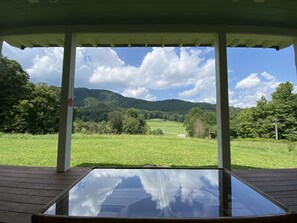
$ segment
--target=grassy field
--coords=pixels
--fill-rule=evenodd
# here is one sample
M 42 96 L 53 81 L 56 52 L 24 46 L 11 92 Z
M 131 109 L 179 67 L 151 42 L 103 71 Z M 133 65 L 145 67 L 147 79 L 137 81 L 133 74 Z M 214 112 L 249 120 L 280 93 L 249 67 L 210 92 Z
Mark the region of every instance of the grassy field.
M 158 128 L 162 130 L 165 136 L 166 135 L 172 135 L 176 136 L 180 134 L 187 134 L 185 128 L 182 123 L 171 121 L 165 121 L 161 119 L 151 119 L 146 121 L 152 130 L 154 130 Z
M 72 139 L 71 166 L 119 166 L 123 165 L 134 166 L 141 166 L 147 164 L 153 164 L 161 166 L 185 166 L 208 167 L 217 166 L 217 144 L 215 140 L 204 139 L 180 138 L 175 136 L 123 135 L 90 135 L 74 134 Z M 233 168 L 297 168 L 297 143 L 269 140 L 235 140 L 231 142 L 232 152 L 232 162 Z M 0 134 L 0 164 L 9 165 L 51 166 L 56 166 L 57 142 L 57 135 L 33 135 Z

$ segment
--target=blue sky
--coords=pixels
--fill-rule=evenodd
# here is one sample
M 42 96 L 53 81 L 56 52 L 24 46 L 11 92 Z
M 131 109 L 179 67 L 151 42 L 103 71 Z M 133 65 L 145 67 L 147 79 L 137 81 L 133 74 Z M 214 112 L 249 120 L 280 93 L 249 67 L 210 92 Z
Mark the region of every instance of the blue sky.
M 213 48 L 77 48 L 75 87 L 108 89 L 126 96 L 150 100 L 160 100 L 176 98 L 190 101 L 215 103 L 215 64 Z M 294 61 L 293 46 L 279 51 L 272 49 L 256 49 L 228 48 L 229 94 L 229 105 L 240 107 L 250 107 L 255 105 L 257 100 L 263 95 L 269 99 L 271 94 L 280 82 L 290 81 L 296 86 L 297 81 Z M 32 82 L 44 82 L 52 85 L 61 86 L 61 80 L 63 48 L 40 48 L 20 50 L 4 43 L 3 54 L 9 58 L 17 60 L 29 74 Z

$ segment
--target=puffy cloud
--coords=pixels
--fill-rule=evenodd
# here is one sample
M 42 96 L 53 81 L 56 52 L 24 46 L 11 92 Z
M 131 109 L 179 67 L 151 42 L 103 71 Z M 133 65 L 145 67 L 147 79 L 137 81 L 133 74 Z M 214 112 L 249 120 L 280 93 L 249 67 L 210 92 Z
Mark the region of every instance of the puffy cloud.
M 275 80 L 275 77 L 272 75 L 266 72 L 262 72 L 264 73 L 261 73 L 261 76 L 265 78 L 267 80 L 272 81 L 270 80 Z
M 256 87 L 260 85 L 261 83 L 261 82 L 260 78 L 259 78 L 257 73 L 253 73 L 251 74 L 247 77 L 237 83 L 235 87 L 237 89 L 247 89 Z
M 207 66 L 209 65 L 208 60 L 206 63 L 204 58 L 200 57 L 201 51 L 197 49 L 181 48 L 179 54 L 175 48 L 153 48 L 152 52 L 147 54 L 139 67 L 123 65 L 119 66 L 101 66 L 96 69 L 90 78 L 90 82 L 100 87 L 107 85 L 114 85 L 125 88 L 128 87 L 147 87 L 153 89 L 168 89 L 174 87 L 193 85 L 199 77 L 205 76 L 205 72 L 209 71 Z
M 250 107 L 255 106 L 257 101 L 263 96 L 264 96 L 269 99 L 272 92 L 274 92 L 279 83 L 276 79 L 275 76 L 269 73 L 265 72 L 264 72 L 259 75 L 258 73 L 253 73 L 249 75 L 245 78 L 238 82 L 234 90 L 229 90 L 229 104 L 236 107 Z M 261 78 L 257 77 L 260 76 Z
M 149 92 L 148 89 L 141 87 L 142 88 L 131 89 L 127 89 L 124 91 L 123 91 L 122 95 L 126 96 L 127 97 L 139 98 L 140 99 L 148 100 L 153 101 L 151 100 L 156 100 L 156 97 L 152 96 Z
M 45 55 L 41 55 L 37 54 L 32 60 L 33 64 L 32 66 L 26 69 L 26 71 L 30 76 L 31 80 L 34 82 L 39 82 L 39 81 L 57 85 L 61 82 L 62 70 L 63 52 L 63 48 L 53 48 L 49 49 L 46 49 L 44 53 L 45 53 Z
M 140 66 L 131 66 L 123 64 L 119 66 L 100 66 L 95 69 L 89 80 L 93 85 L 102 88 L 106 88 L 106 85 L 113 89 L 127 89 L 123 91 L 126 96 L 134 96 L 140 98 L 153 99 L 152 95 L 146 96 L 138 89 L 153 89 L 157 90 L 170 89 L 177 87 L 185 87 L 189 88 L 178 95 L 184 99 L 191 99 L 199 93 L 199 97 L 195 99 L 202 101 L 212 101 L 215 96 L 215 80 L 214 59 L 207 59 L 203 57 L 205 51 L 189 48 L 182 48 L 178 50 L 175 48 L 153 48 L 152 51 L 146 54 Z M 203 93 L 206 89 L 207 93 Z

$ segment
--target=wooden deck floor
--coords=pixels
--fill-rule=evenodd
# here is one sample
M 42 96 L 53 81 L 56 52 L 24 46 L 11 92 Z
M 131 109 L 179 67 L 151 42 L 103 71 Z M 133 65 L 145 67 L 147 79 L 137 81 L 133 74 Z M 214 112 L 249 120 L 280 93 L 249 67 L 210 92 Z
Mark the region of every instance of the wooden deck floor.
M 89 170 L 88 168 L 73 168 L 67 172 L 58 174 L 55 172 L 55 168 L 41 167 L 26 167 L 4 166 L 0 166 L 0 222 L 15 223 L 31 223 L 31 215 L 37 211 L 59 194 L 81 176 Z M 285 170 L 234 170 L 234 173 L 280 202 L 295 212 L 297 212 L 297 169 L 287 169 Z

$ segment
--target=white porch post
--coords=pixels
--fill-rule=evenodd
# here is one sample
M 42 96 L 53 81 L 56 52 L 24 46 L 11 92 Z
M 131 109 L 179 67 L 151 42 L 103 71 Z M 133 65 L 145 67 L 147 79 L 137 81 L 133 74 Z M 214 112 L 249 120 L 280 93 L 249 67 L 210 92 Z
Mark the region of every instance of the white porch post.
M 2 39 L 1 41 L 0 39 L 0 57 L 2 55 L 3 43 Z
M 71 33 L 65 33 L 64 48 L 63 68 L 62 77 L 61 99 L 60 112 L 59 130 L 58 145 L 57 168 L 57 172 L 64 172 L 70 168 L 70 160 L 71 138 L 72 130 L 73 108 L 74 82 L 75 70 L 76 45 L 75 36 Z
M 297 76 L 297 39 L 296 37 L 293 41 L 294 51 L 295 62 L 296 74 L 296 78 Z
M 217 35 L 215 43 L 215 55 L 216 77 L 216 105 L 217 119 L 218 141 L 218 167 L 228 169 L 226 170 L 231 170 L 230 144 L 229 117 L 229 111 L 228 88 L 228 75 L 227 60 L 226 37 L 226 33 L 220 31 Z

